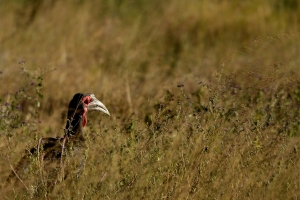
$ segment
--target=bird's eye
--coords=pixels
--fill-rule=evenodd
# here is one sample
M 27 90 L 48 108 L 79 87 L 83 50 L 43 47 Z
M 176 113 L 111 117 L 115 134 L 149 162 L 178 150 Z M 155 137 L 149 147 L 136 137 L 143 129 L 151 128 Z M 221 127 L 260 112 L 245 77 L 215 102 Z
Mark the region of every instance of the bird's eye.
M 88 105 L 91 101 L 90 97 L 88 96 L 87 96 L 82 99 L 84 100 L 82 100 L 84 104 Z

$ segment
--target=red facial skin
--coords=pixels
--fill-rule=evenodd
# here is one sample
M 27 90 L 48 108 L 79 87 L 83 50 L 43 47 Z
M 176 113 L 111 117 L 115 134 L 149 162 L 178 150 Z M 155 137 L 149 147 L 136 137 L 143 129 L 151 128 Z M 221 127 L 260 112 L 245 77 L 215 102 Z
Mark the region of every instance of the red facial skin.
M 83 116 L 83 125 L 81 126 L 85 127 L 87 123 L 87 107 L 90 102 L 91 102 L 91 98 L 90 96 L 86 96 L 82 98 L 82 102 L 86 105 L 85 106 L 82 116 Z

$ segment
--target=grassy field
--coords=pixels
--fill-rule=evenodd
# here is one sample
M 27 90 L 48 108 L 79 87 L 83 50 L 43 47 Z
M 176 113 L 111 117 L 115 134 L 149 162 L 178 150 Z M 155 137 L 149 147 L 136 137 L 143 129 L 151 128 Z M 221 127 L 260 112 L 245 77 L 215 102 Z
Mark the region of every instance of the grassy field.
M 87 160 L 84 172 L 78 179 L 70 178 L 57 185 L 54 191 L 44 191 L 43 198 L 53 199 L 300 199 L 300 65 L 299 61 L 300 45 L 299 35 L 300 3 L 296 0 L 275 1 L 201 0 L 182 1 L 178 0 L 137 0 L 111 1 L 99 0 L 83 1 L 1 0 L 0 5 L 0 144 L 1 158 L 0 171 L 1 189 L 12 168 L 24 154 L 24 150 L 36 145 L 39 138 L 63 136 L 68 103 L 76 92 L 92 92 L 103 102 L 111 113 L 111 117 L 90 112 L 86 130 L 88 138 Z M 19 199 L 40 198 L 22 188 L 10 188 L 11 192 L 1 190 L 0 194 L 6 193 L 4 199 Z M 40 177 L 33 177 L 27 186 L 30 190 L 36 186 Z

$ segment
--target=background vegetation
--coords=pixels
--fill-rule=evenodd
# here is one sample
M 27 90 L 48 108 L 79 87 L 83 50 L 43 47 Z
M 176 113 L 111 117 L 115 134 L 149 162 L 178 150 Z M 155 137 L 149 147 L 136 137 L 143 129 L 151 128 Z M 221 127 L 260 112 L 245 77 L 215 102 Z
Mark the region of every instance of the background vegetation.
M 69 199 L 300 199 L 300 189 L 300 144 L 299 133 L 300 129 L 299 34 L 300 5 L 297 0 L 269 1 L 251 0 L 191 0 L 187 1 L 173 0 L 115 0 L 66 1 L 18 0 L 0 0 L 0 95 L 0 143 L 1 155 L 0 180 L 5 180 L 11 170 L 10 165 L 14 166 L 22 156 L 25 149 L 35 145 L 40 137 L 62 136 L 68 102 L 76 92 L 92 92 L 105 104 L 111 113 L 111 117 L 89 113 L 88 132 L 88 158 L 84 174 L 77 180 L 70 180 L 58 185 L 55 191 L 45 194 L 46 198 Z M 7 199 L 21 199 L 31 197 L 29 193 L 13 188 Z

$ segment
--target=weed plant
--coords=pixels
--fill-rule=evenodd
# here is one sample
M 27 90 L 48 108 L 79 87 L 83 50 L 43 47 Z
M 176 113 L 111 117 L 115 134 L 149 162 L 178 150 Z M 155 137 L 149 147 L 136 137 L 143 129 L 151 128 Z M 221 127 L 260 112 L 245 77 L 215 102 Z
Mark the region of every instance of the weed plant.
M 133 114 L 127 117 L 122 117 L 112 123 L 109 119 L 102 119 L 98 124 L 95 119 L 90 122 L 88 138 L 89 149 L 87 151 L 88 158 L 84 174 L 78 179 L 74 177 L 60 183 L 52 193 L 45 191 L 43 196 L 49 198 L 67 199 L 75 197 L 81 199 L 100 199 L 104 198 L 125 199 L 136 199 L 143 198 L 147 199 L 182 198 L 190 199 L 223 198 L 229 199 L 260 198 L 262 194 L 264 198 L 284 198 L 288 196 L 292 198 L 297 198 L 297 193 L 299 173 L 295 168 L 299 162 L 298 153 L 300 146 L 298 138 L 299 132 L 299 126 L 300 84 L 297 76 L 286 77 L 281 71 L 286 69 L 286 62 L 283 66 L 273 65 L 273 72 L 266 75 L 262 72 L 256 71 L 243 71 L 227 76 L 221 73 L 217 74 L 211 81 L 198 83 L 194 91 L 186 92 L 184 84 L 178 84 L 164 91 L 155 104 L 148 104 L 145 109 L 149 112 L 144 115 Z M 2 133 L 1 137 L 6 143 L 2 156 L 10 167 L 14 166 L 11 157 L 15 160 L 20 157 L 14 154 L 14 141 L 18 136 L 18 142 L 29 143 L 26 139 L 32 137 L 32 133 L 37 131 L 39 99 L 44 96 L 39 92 L 42 85 L 43 75 L 35 76 L 23 68 L 22 74 L 25 81 L 23 87 L 14 94 L 8 94 L 2 103 L 1 123 Z M 39 174 L 32 173 L 30 185 L 26 185 L 27 190 L 17 194 L 18 188 L 12 188 L 11 197 L 18 198 L 25 198 L 34 197 L 29 188 L 37 187 Z M 35 116 L 31 122 L 25 120 L 28 111 L 23 113 L 19 105 L 23 105 L 29 99 L 32 104 L 32 115 Z M 39 162 L 34 158 L 32 161 L 38 168 Z M 35 133 L 35 143 L 39 138 Z M 247 77 L 248 82 L 242 81 Z

